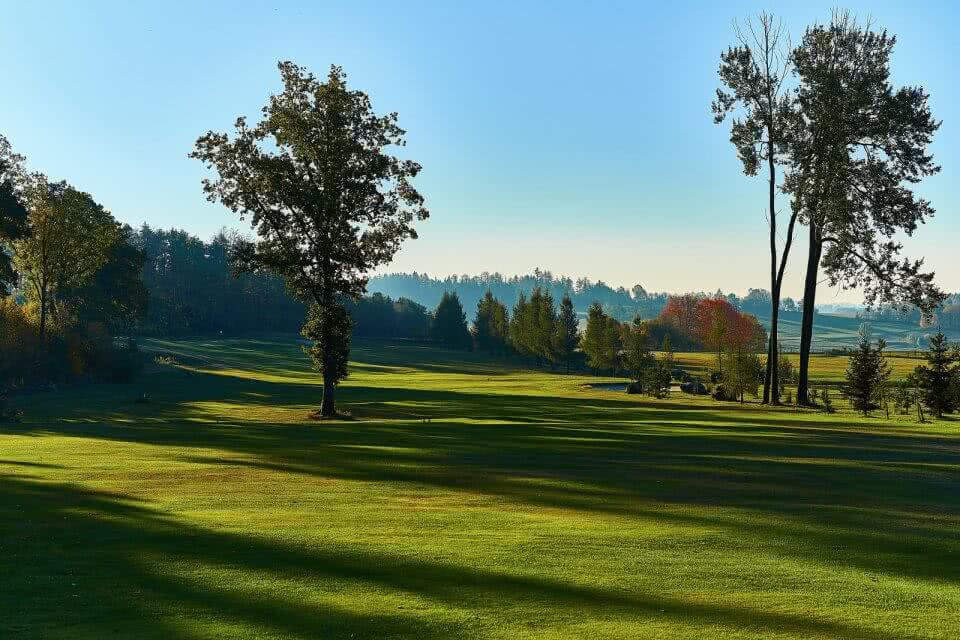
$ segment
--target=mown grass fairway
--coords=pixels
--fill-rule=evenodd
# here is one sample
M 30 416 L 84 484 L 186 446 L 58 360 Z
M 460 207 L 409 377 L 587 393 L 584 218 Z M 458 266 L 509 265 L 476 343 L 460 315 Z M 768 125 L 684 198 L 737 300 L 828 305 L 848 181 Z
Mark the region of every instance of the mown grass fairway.
M 587 378 L 526 371 L 483 358 L 419 346 L 372 342 L 355 344 L 353 372 L 340 397 L 354 420 L 319 423 L 304 418 L 318 401 L 319 383 L 293 339 L 151 343 L 152 348 L 177 354 L 178 364 L 152 365 L 137 385 L 84 387 L 16 400 L 27 412 L 23 424 L 0 426 L 0 637 L 5 638 L 689 638 L 956 638 L 960 633 L 960 432 L 954 420 L 921 425 L 908 421 L 767 409 L 681 397 L 660 401 L 580 388 Z M 133 401 L 146 390 L 149 403 Z

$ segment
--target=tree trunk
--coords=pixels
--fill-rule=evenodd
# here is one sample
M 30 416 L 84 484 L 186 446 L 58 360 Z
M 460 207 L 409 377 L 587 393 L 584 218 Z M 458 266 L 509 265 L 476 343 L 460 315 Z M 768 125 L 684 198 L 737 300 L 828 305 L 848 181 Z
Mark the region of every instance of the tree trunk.
M 780 406 L 779 373 L 778 369 L 779 355 L 778 332 L 780 291 L 778 286 L 777 289 L 772 295 L 771 324 L 768 358 L 767 374 L 765 379 L 764 398 L 764 403 L 768 403 L 776 406 Z
M 822 243 L 817 233 L 815 225 L 811 225 L 807 269 L 804 288 L 802 324 L 801 329 L 799 374 L 798 379 L 797 402 L 802 405 L 810 405 L 809 390 L 809 360 L 812 343 L 812 339 L 816 294 L 820 260 L 822 252 Z
M 763 403 L 768 404 L 771 400 L 771 385 L 774 389 L 773 404 L 779 404 L 779 396 L 776 385 L 778 354 L 777 349 L 779 293 L 777 283 L 776 211 L 775 207 L 776 173 L 774 160 L 773 127 L 773 120 L 771 116 L 768 120 L 768 166 L 769 178 L 768 182 L 769 210 L 769 225 L 771 292 L 771 316 L 770 339 L 763 392 Z
M 335 383 L 332 375 L 327 373 L 326 366 L 323 376 L 323 393 L 320 413 L 321 417 L 333 417 L 336 415 L 335 404 Z
M 45 292 L 41 294 L 40 303 L 39 337 L 41 351 L 46 343 L 47 308 L 47 301 Z

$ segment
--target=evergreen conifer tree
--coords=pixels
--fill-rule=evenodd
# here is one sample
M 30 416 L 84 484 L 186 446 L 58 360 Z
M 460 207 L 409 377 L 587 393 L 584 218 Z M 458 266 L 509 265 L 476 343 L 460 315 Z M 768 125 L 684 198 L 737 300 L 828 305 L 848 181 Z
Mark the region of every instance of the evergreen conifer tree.
M 554 351 L 557 355 L 559 361 L 565 365 L 567 374 L 569 373 L 573 357 L 579 342 L 579 322 L 571 298 L 566 293 L 562 300 L 554 334 Z
M 952 413 L 957 407 L 957 399 L 955 395 L 956 381 L 960 373 L 960 367 L 956 351 L 952 351 L 942 331 L 931 337 L 927 355 L 927 364 L 916 367 L 915 373 L 921 393 L 922 402 L 936 417 L 941 418 L 944 413 Z
M 870 410 L 876 407 L 883 387 L 888 382 L 890 375 L 890 368 L 883 355 L 883 350 L 886 346 L 883 340 L 879 340 L 875 348 L 864 334 L 860 342 L 858 350 L 851 355 L 847 366 L 845 392 L 853 408 L 862 412 L 864 416 L 868 415 Z
M 431 327 L 431 338 L 446 345 L 469 350 L 472 346 L 472 337 L 467 327 L 465 314 L 459 298 L 455 292 L 445 292 L 433 316 Z

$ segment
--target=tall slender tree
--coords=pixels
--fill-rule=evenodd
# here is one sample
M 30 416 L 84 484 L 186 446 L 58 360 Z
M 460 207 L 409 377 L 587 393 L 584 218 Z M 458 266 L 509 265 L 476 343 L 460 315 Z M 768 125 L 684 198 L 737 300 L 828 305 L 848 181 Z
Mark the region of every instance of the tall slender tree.
M 234 137 L 211 131 L 199 138 L 191 155 L 216 171 L 216 179 L 204 179 L 204 189 L 210 201 L 218 201 L 252 223 L 259 240 L 238 242 L 232 255 L 240 270 L 272 269 L 284 276 L 293 292 L 314 306 L 303 333 L 315 343 L 309 351 L 323 377 L 323 396 L 320 413 L 324 417 L 335 416 L 335 387 L 347 373 L 345 357 L 349 350 L 349 319 L 342 299 L 359 297 L 365 290 L 370 270 L 391 260 L 406 238 L 417 238 L 413 222 L 429 217 L 421 195 L 410 182 L 421 170 L 420 164 L 391 155 L 388 149 L 404 145 L 405 131 L 398 126 L 398 114 L 376 115 L 365 92 L 348 89 L 343 69 L 332 65 L 325 82 L 290 61 L 279 63 L 284 88 L 262 109 L 263 121 L 251 128 L 243 117 L 237 119 Z
M 571 364 L 579 342 L 579 321 L 572 301 L 569 295 L 565 293 L 561 303 L 554 336 L 554 350 L 558 357 L 560 362 L 564 363 L 567 373 L 570 372 Z
M 560 355 L 555 351 L 556 342 L 555 335 L 557 331 L 557 324 L 558 320 L 556 307 L 552 296 L 549 290 L 544 290 L 539 298 L 537 312 L 536 335 L 536 348 L 538 355 L 552 367 L 560 361 Z
M 848 13 L 834 13 L 830 24 L 810 26 L 791 58 L 798 81 L 797 114 L 789 136 L 790 171 L 784 182 L 784 189 L 791 194 L 793 211 L 809 229 L 809 244 L 801 329 L 798 403 L 809 403 L 809 363 L 817 287 L 821 266 L 831 285 L 862 288 L 868 305 L 883 302 L 911 303 L 929 313 L 944 299 L 933 282 L 933 274 L 922 272 L 922 262 L 900 258 L 901 244 L 893 238 L 899 233 L 910 234 L 935 211 L 929 202 L 914 195 L 911 185 L 939 170 L 927 148 L 940 124 L 930 113 L 927 94 L 921 87 L 894 88 L 890 81 L 890 57 L 896 38 L 860 25 Z
M 587 365 L 596 373 L 608 364 L 605 353 L 605 332 L 608 318 L 604 312 L 601 304 L 595 301 L 589 307 L 586 327 L 581 340 L 581 346 L 586 358 Z
M 511 314 L 509 325 L 509 332 L 510 344 L 515 351 L 522 356 L 533 355 L 533 352 L 529 348 L 529 342 L 528 335 L 531 323 L 530 316 L 533 312 L 532 305 L 528 300 L 525 294 L 521 292 Z
M 718 89 L 716 99 L 713 104 L 714 120 L 718 124 L 739 107 L 743 115 L 733 118 L 730 140 L 743 164 L 745 175 L 756 176 L 765 164 L 768 183 L 767 223 L 769 240 L 771 296 L 769 343 L 762 402 L 779 404 L 779 385 L 777 379 L 779 309 L 783 276 L 792 244 L 797 212 L 791 214 L 783 250 L 778 261 L 777 191 L 777 165 L 786 161 L 786 139 L 794 107 L 794 93 L 783 88 L 790 68 L 789 41 L 781 22 L 768 13 L 761 13 L 755 22 L 748 18 L 744 27 L 734 26 L 739 43 L 722 54 L 719 76 L 726 89 Z

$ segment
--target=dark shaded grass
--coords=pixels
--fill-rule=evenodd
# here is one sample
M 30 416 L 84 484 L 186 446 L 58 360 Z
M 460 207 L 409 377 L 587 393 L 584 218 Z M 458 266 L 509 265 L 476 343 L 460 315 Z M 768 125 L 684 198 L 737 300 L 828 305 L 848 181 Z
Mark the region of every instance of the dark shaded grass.
M 272 423 L 205 414 L 196 407 L 206 401 L 269 408 L 309 408 L 319 393 L 317 385 L 244 379 L 215 372 L 166 370 L 143 383 L 153 402 L 143 405 L 117 401 L 117 388 L 71 392 L 71 402 L 32 411 L 24 424 L 0 426 L 0 436 L 66 436 L 199 450 L 179 459 L 200 465 L 251 467 L 290 474 L 378 483 L 386 482 L 495 496 L 520 505 L 644 518 L 720 529 L 791 558 L 952 585 L 960 583 L 960 440 L 949 433 L 900 429 L 862 418 L 831 422 L 813 414 L 788 414 L 679 400 L 666 403 L 576 395 L 554 397 L 508 393 L 493 383 L 488 393 L 402 387 L 344 386 L 340 400 L 361 414 L 383 417 L 344 423 Z M 123 496 L 30 476 L 30 468 L 55 469 L 61 465 L 38 462 L 0 462 L 25 468 L 22 474 L 0 476 L 0 636 L 47 637 L 100 636 L 193 637 L 157 611 L 176 607 L 194 616 L 213 615 L 266 628 L 286 637 L 442 637 L 481 635 L 481 620 L 452 628 L 424 623 L 424 617 L 393 610 L 377 616 L 263 597 L 224 585 L 213 589 L 158 574 L 144 558 L 222 566 L 333 585 L 358 582 L 400 590 L 495 617 L 505 608 L 528 602 L 587 611 L 592 619 L 661 618 L 680 622 L 821 637 L 891 639 L 903 636 L 805 617 L 692 603 L 663 594 L 631 593 L 537 577 L 533 568 L 522 576 L 396 554 L 341 547 L 300 548 L 239 534 L 204 530 Z M 217 349 L 240 365 L 251 358 L 278 372 L 305 371 L 302 356 L 267 345 L 251 352 Z M 418 369 L 431 351 L 401 350 L 384 356 L 375 344 L 356 351 L 385 373 L 400 367 Z M 459 357 L 441 353 L 442 366 L 455 367 Z M 556 483 L 523 483 L 522 479 L 552 480 Z M 479 362 L 474 374 L 496 364 Z M 184 353 L 207 348 L 187 344 Z

